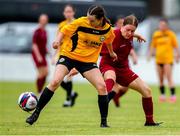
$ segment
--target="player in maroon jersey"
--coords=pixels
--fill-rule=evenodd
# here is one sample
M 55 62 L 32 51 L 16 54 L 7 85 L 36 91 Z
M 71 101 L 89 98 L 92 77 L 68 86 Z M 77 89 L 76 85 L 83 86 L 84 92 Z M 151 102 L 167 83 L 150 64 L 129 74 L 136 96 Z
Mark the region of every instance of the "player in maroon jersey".
M 117 92 L 113 99 L 114 103 L 116 107 L 120 107 L 120 97 L 122 97 L 128 90 L 128 88 L 126 87 L 116 85 Z M 115 25 L 115 29 L 120 29 L 123 25 L 124 17 L 120 16 L 119 16 L 117 20 Z M 132 59 L 134 65 L 136 65 L 138 60 L 137 55 L 134 49 L 132 48 L 130 52 L 130 55 Z M 138 39 L 136 40 L 139 42 L 144 42 L 146 41 L 141 35 L 135 34 L 134 33 L 133 37 Z
M 46 44 L 47 46 L 47 33 L 45 29 L 46 26 L 48 22 L 48 16 L 45 14 L 41 14 L 39 18 L 39 25 L 37 29 L 35 31 L 33 35 L 32 53 L 32 57 L 34 62 L 37 69 L 37 75 L 36 84 L 38 93 L 41 93 L 41 91 L 45 83 L 47 75 L 48 75 L 48 68 L 46 59 L 47 49 Z
M 104 77 L 106 85 L 108 91 L 112 90 L 115 83 L 117 83 L 122 86 L 124 87 L 128 87 L 133 89 L 140 93 L 142 96 L 142 103 L 144 111 L 146 118 L 145 126 L 157 126 L 161 123 L 155 123 L 153 119 L 153 103 L 152 99 L 151 90 L 148 86 L 143 80 L 139 78 L 137 74 L 136 74 L 130 69 L 128 60 L 128 56 L 132 48 L 134 31 L 135 31 L 138 25 L 138 21 L 135 16 L 131 15 L 124 18 L 123 26 L 120 29 L 114 30 L 115 38 L 112 45 L 113 45 L 113 49 L 115 53 L 116 53 L 118 57 L 118 61 L 113 61 L 109 55 L 107 49 L 104 45 L 101 54 L 102 54 L 102 58 L 100 64 L 100 69 Z M 115 91 L 111 91 L 108 95 L 110 101 L 113 98 L 116 93 Z

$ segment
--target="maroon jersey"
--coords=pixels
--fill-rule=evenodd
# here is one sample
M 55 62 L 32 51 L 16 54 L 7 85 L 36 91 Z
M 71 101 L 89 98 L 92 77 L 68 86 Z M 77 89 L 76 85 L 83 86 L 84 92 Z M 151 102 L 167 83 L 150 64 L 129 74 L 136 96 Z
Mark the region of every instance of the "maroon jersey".
M 118 58 L 118 60 L 113 62 L 113 60 L 110 56 L 107 48 L 106 45 L 103 45 L 101 52 L 102 57 L 104 58 L 106 58 L 101 61 L 106 60 L 106 63 L 108 63 L 112 65 L 113 66 L 121 68 L 125 67 L 129 67 L 128 56 L 133 46 L 132 47 L 133 37 L 130 39 L 125 39 L 122 35 L 120 29 L 116 29 L 115 31 L 114 29 L 115 38 L 112 44 L 114 52 L 117 54 Z
M 45 56 L 47 52 L 47 47 L 46 49 L 47 41 L 47 37 L 46 30 L 42 29 L 43 28 L 40 28 L 36 29 L 33 35 L 33 43 L 37 44 L 39 51 L 42 56 Z

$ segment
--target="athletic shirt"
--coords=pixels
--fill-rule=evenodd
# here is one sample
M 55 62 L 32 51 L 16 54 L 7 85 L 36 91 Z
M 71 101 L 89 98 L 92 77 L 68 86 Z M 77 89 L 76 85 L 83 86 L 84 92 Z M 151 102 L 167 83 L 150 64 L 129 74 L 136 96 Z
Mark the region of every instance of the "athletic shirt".
M 118 60 L 113 62 L 113 60 L 108 53 L 108 50 L 105 44 L 103 45 L 101 53 L 102 56 L 106 62 L 107 63 L 115 67 L 116 67 L 120 68 L 129 67 L 129 64 L 128 57 L 132 48 L 133 48 L 133 37 L 130 39 L 125 39 L 122 35 L 120 29 L 115 29 L 117 30 L 114 30 L 115 37 L 113 43 L 112 42 L 114 52 L 117 54 L 118 58 Z
M 152 38 L 151 47 L 155 48 L 156 50 L 156 63 L 165 64 L 173 63 L 174 57 L 174 48 L 178 48 L 178 44 L 176 36 L 174 32 L 170 30 L 167 30 L 163 32 L 161 31 L 155 31 Z
M 62 55 L 78 61 L 90 63 L 90 62 L 95 63 L 96 63 L 100 53 L 102 46 L 103 42 L 105 42 L 107 44 L 111 44 L 114 38 L 114 34 L 112 29 L 110 25 L 107 23 L 101 28 L 95 28 L 91 26 L 87 17 L 82 17 L 80 18 L 75 20 L 71 23 L 63 27 L 60 31 L 66 36 L 72 40 L 69 40 L 63 41 L 63 44 Z
M 46 55 L 47 51 L 46 44 L 47 46 L 47 37 L 46 30 L 42 29 L 43 28 L 39 28 L 37 29 L 36 29 L 33 35 L 33 43 L 36 44 L 37 44 L 38 49 L 41 55 L 44 56 Z
M 62 56 L 62 52 L 63 48 L 65 48 L 66 45 L 62 43 L 65 41 L 67 44 L 69 39 L 69 43 L 71 39 L 67 36 L 64 36 L 62 42 L 61 40 L 60 48 L 57 54 L 58 59 L 61 54 Z M 65 20 L 61 22 L 58 24 L 58 32 L 57 33 L 65 26 L 69 24 L 70 24 L 68 20 Z M 73 21 L 73 20 L 72 19 L 72 21 Z

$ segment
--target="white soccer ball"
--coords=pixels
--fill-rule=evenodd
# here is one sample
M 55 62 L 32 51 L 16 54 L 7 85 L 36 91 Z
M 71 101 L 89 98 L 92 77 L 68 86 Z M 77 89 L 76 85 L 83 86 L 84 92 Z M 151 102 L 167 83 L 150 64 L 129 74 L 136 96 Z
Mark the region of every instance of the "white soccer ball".
M 35 94 L 31 92 L 26 92 L 24 93 L 23 93 L 19 96 L 18 103 L 19 106 L 22 110 L 27 111 L 31 111 L 35 109 L 37 105 L 38 100 Z

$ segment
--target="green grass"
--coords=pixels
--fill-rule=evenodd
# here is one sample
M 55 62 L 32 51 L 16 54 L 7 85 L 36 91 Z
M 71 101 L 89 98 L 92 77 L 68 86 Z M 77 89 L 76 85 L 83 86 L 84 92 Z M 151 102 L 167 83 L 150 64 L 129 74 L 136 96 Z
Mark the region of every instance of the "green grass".
M 144 127 L 144 114 L 141 105 L 141 96 L 134 91 L 130 90 L 121 100 L 121 108 L 116 108 L 112 102 L 111 102 L 109 110 L 109 117 L 108 117 L 110 128 L 105 129 L 99 127 L 99 115 L 97 103 L 97 94 L 95 90 L 91 85 L 87 84 L 75 84 L 74 88 L 79 94 L 79 96 L 75 107 L 71 108 L 63 108 L 62 104 L 65 98 L 65 93 L 62 89 L 58 89 L 50 102 L 43 111 L 38 121 L 32 126 L 30 126 L 25 123 L 25 119 L 30 115 L 23 111 L 18 107 L 17 102 L 20 93 L 31 90 L 35 90 L 34 83 L 4 82 L 0 82 L 0 134 L 23 135 L 61 135 L 100 135 L 106 135 L 129 134 L 137 135 L 140 134 L 145 135 L 149 134 L 154 135 L 154 134 L 167 135 L 180 135 L 180 104 L 179 100 L 174 104 L 166 103 L 162 103 L 164 104 L 158 102 L 158 89 L 156 86 L 152 86 L 153 90 L 154 102 L 154 112 L 155 120 L 164 122 L 163 126 L 157 127 Z M 180 86 L 177 90 L 177 93 L 180 89 Z M 179 99 L 180 97 L 180 94 L 177 94 Z

